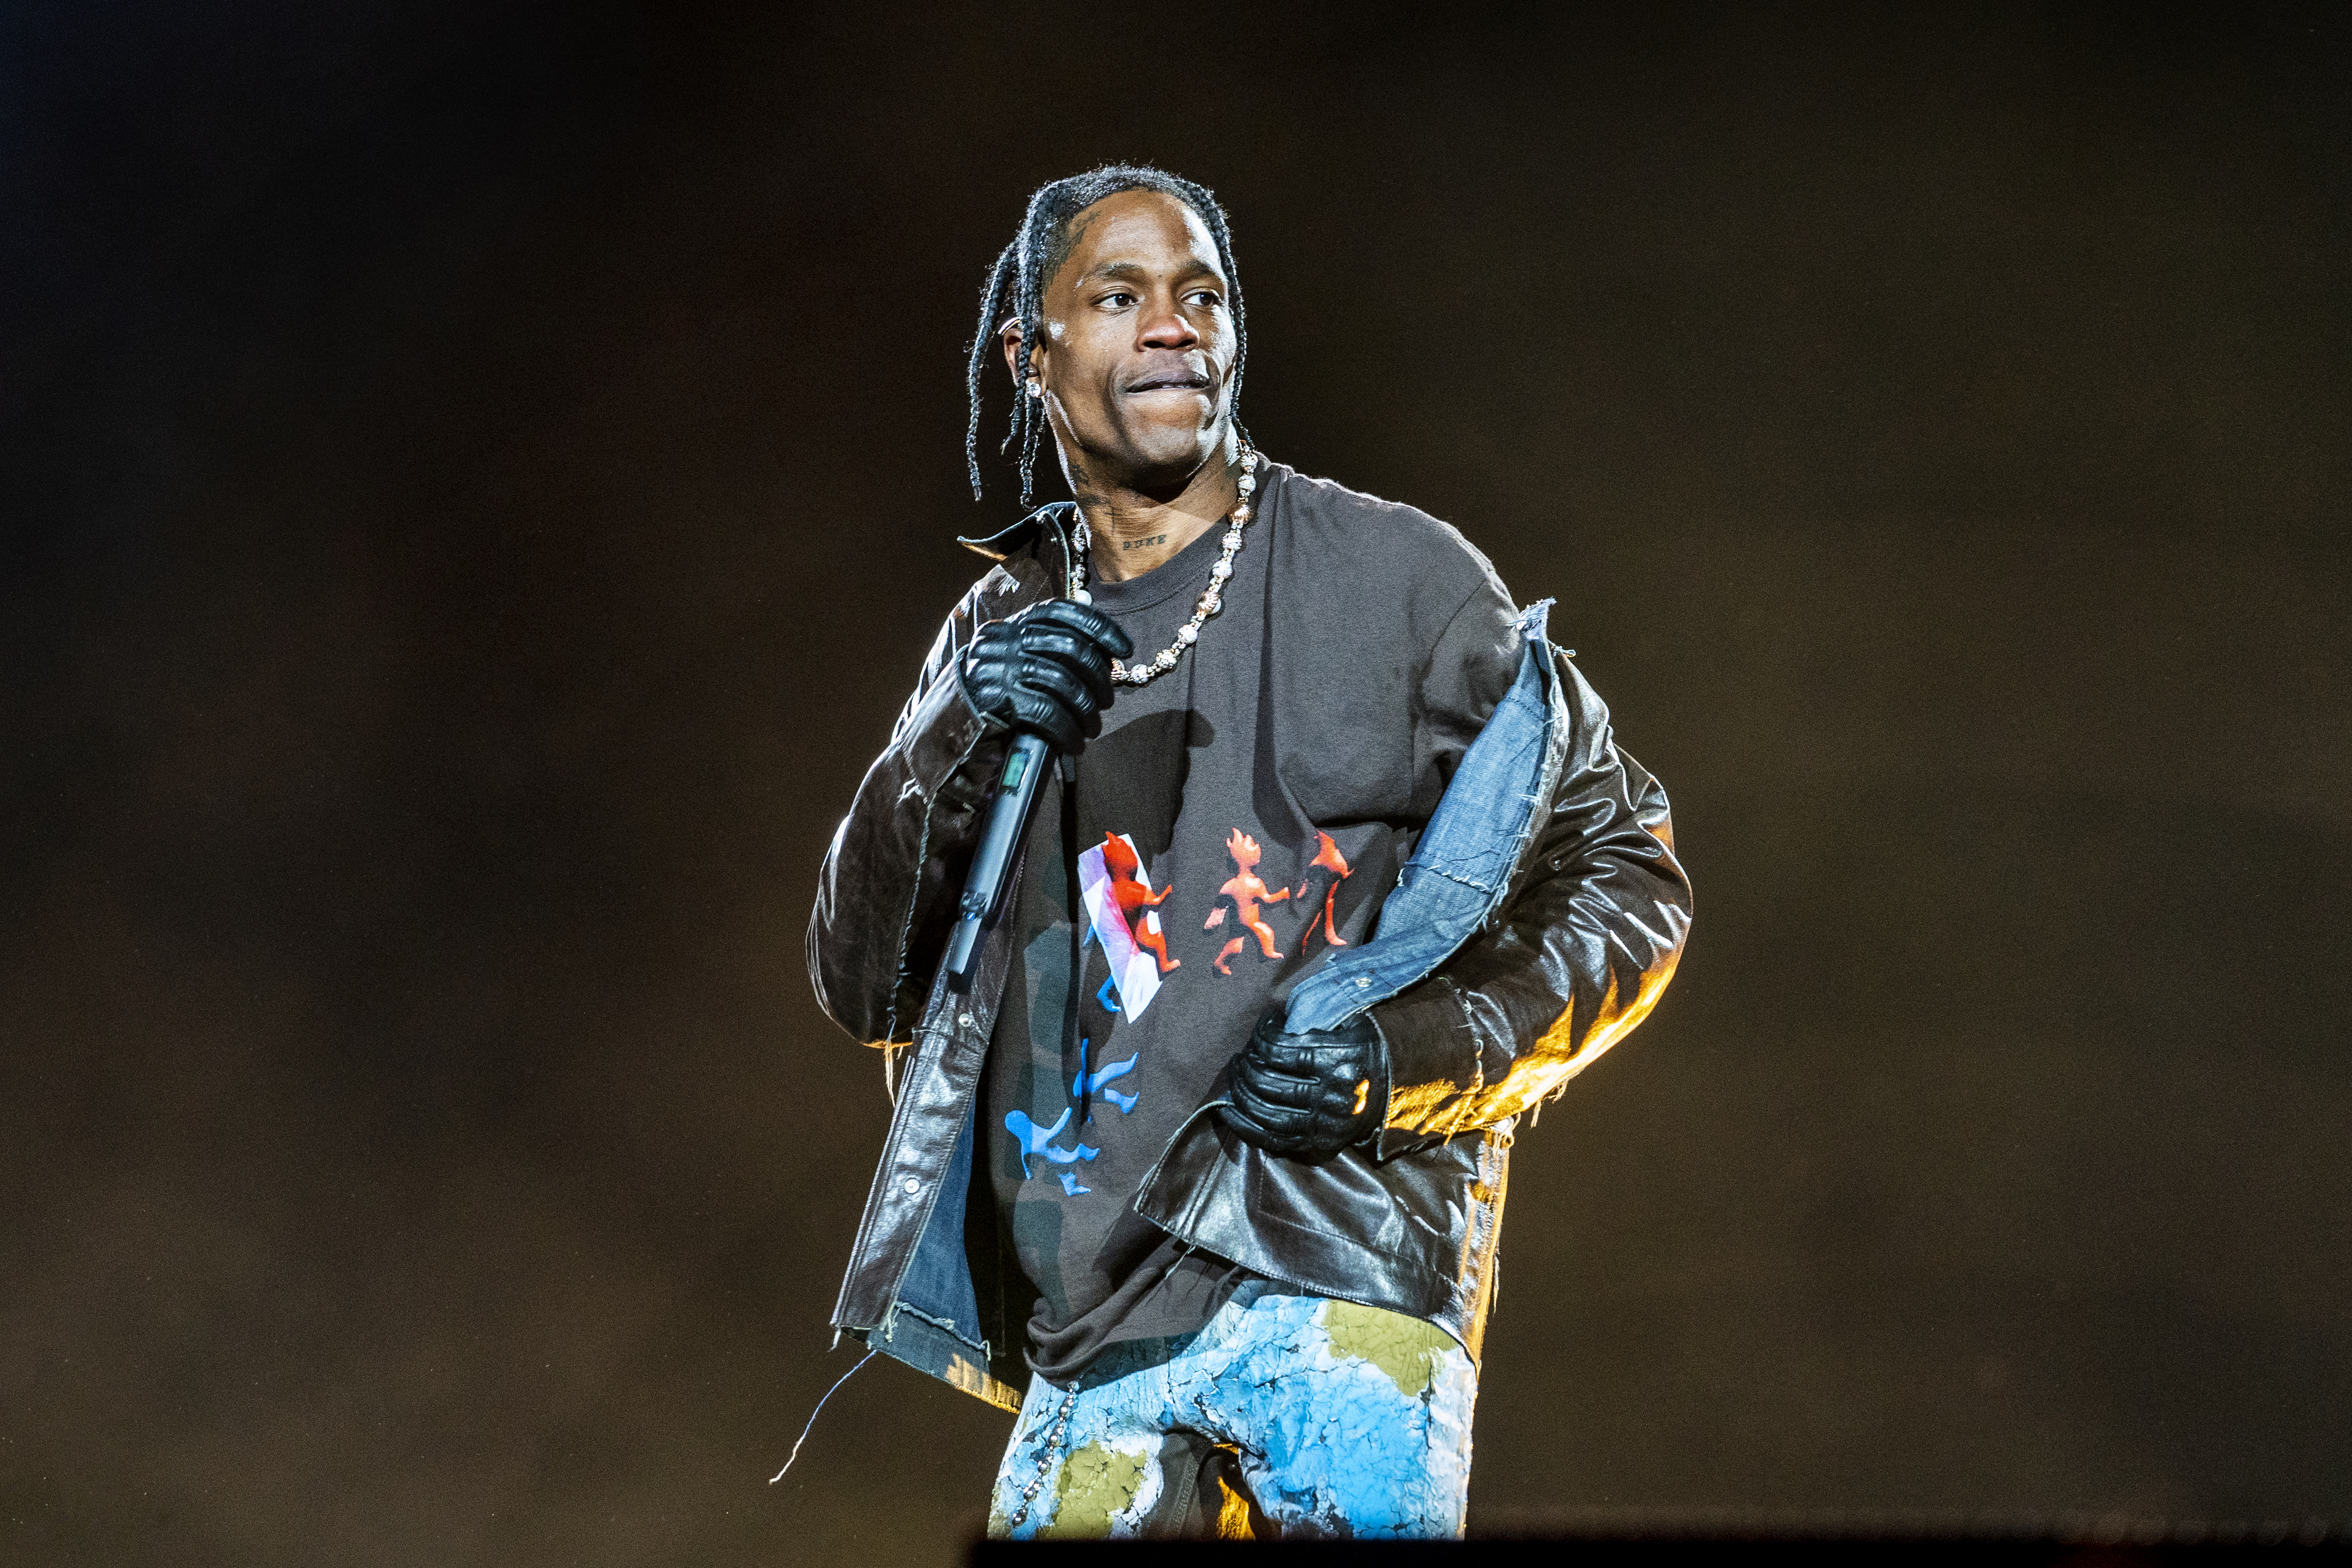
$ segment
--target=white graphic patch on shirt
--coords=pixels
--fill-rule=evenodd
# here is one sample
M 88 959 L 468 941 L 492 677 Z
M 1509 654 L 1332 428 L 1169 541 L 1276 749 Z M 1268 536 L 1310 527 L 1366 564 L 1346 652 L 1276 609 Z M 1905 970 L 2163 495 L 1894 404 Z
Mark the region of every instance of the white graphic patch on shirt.
M 1085 850 L 1078 858 L 1082 897 L 1088 918 L 1088 933 L 1102 942 L 1110 966 L 1110 983 L 1118 994 L 1119 1009 L 1132 1023 L 1144 1013 L 1160 987 L 1160 963 L 1148 947 L 1166 950 L 1157 910 L 1141 908 L 1136 912 L 1147 938 L 1139 942 L 1116 895 L 1113 868 L 1107 864 L 1103 844 Z M 1150 892 L 1149 875 L 1130 837 L 1120 834 L 1118 838 L 1128 853 L 1120 858 L 1134 868 L 1123 875 Z

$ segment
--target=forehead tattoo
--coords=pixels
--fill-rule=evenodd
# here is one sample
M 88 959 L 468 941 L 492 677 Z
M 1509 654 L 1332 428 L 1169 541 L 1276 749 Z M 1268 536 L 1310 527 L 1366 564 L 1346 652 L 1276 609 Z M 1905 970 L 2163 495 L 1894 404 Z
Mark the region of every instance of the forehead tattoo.
M 1055 226 L 1047 237 L 1046 251 L 1042 268 L 1043 286 L 1049 286 L 1097 220 L 1099 215 L 1083 212 L 1066 223 Z

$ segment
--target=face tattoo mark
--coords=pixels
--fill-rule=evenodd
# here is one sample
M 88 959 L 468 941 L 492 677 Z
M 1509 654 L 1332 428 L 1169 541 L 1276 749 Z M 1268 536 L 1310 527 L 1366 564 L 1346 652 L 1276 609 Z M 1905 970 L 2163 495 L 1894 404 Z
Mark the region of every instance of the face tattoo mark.
M 1234 827 L 1227 841 L 1227 850 L 1238 868 L 1235 875 L 1219 887 L 1218 897 L 1230 900 L 1238 922 L 1256 936 L 1265 957 L 1278 960 L 1285 956 L 1276 947 L 1274 931 L 1260 916 L 1259 905 L 1288 900 L 1292 891 L 1286 887 L 1271 889 L 1255 871 L 1264 853 L 1255 839 Z M 1224 944 L 1213 964 L 1220 973 L 1232 975 L 1229 961 L 1245 948 L 1245 938 L 1236 935 Z M 1213 908 L 1202 929 L 1213 929 L 1222 924 L 1227 909 L 1222 902 Z

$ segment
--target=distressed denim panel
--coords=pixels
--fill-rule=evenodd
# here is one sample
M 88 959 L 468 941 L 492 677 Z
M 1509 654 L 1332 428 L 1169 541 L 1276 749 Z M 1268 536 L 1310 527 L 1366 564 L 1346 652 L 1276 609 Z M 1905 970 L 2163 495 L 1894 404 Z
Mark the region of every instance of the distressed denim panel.
M 923 1231 L 898 1295 L 897 1310 L 912 1310 L 930 1322 L 954 1334 L 987 1358 L 971 1270 L 966 1253 L 965 1221 L 976 1141 L 971 1112 L 968 1110 L 929 1222 Z
M 1511 868 L 1545 804 L 1538 799 L 1554 714 L 1548 698 L 1546 628 L 1549 600 L 1525 611 L 1518 624 L 1527 645 L 1513 685 L 1460 763 L 1395 888 L 1384 900 L 1370 940 L 1337 956 L 1297 984 L 1287 1006 L 1287 1027 L 1298 1031 L 1330 1028 L 1427 976 L 1474 935 L 1504 898 Z

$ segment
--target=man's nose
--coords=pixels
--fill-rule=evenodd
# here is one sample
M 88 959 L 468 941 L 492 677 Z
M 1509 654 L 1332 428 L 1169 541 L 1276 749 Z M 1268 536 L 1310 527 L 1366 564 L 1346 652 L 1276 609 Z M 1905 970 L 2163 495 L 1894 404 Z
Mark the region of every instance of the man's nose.
M 1199 333 L 1171 299 L 1157 302 L 1147 313 L 1142 325 L 1140 346 L 1150 349 L 1189 349 L 1199 342 Z

